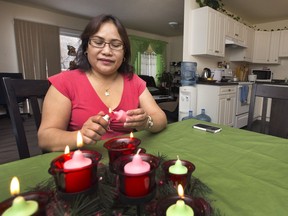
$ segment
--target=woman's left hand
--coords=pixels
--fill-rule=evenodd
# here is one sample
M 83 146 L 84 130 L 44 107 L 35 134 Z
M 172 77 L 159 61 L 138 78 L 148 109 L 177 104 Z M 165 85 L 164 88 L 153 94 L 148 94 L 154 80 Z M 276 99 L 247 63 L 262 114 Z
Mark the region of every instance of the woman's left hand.
M 124 127 L 127 128 L 132 128 L 137 130 L 138 131 L 146 129 L 147 127 L 148 114 L 142 108 L 138 108 L 138 109 L 129 110 L 126 112 L 127 116 L 126 121 L 124 124 Z

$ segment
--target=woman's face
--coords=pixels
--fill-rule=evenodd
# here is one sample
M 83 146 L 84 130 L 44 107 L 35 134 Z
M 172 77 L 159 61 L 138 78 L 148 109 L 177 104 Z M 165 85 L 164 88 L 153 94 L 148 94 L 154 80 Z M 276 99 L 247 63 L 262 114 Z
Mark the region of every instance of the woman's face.
M 115 25 L 111 22 L 104 22 L 101 26 L 98 32 L 91 36 L 88 44 L 87 53 L 87 57 L 90 64 L 91 64 L 92 70 L 103 75 L 111 75 L 115 73 L 121 65 L 123 61 L 124 55 L 124 50 L 123 43 Z

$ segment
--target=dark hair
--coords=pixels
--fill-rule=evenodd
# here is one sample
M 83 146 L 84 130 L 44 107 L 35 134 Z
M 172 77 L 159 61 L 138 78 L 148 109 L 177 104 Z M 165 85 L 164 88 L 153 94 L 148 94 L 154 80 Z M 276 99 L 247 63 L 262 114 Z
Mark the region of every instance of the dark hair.
M 120 21 L 119 19 L 112 15 L 103 14 L 93 18 L 87 25 L 80 37 L 81 41 L 82 41 L 77 51 L 75 62 L 76 63 L 75 67 L 69 69 L 75 69 L 77 68 L 81 70 L 86 71 L 91 69 L 91 66 L 85 54 L 86 51 L 88 46 L 89 38 L 93 35 L 98 32 L 102 24 L 106 22 L 112 21 L 115 25 L 122 40 L 124 45 L 124 60 L 118 70 L 119 73 L 130 75 L 128 76 L 131 77 L 133 73 L 133 67 L 129 64 L 131 56 L 130 44 L 129 40 L 128 35 L 124 26 Z

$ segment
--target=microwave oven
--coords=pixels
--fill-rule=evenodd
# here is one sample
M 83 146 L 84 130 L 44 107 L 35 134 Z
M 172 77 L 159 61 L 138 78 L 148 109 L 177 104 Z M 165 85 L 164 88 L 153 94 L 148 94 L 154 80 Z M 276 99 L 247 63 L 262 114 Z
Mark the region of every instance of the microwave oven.
M 251 72 L 252 74 L 256 75 L 256 81 L 261 82 L 272 82 L 272 78 L 273 74 L 271 70 L 269 69 L 252 69 Z

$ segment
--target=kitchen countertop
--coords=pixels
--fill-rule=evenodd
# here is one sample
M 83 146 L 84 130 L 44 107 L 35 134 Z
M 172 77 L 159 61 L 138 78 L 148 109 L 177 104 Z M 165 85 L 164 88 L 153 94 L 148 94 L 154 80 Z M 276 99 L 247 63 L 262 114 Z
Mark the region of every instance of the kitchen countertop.
M 231 81 L 227 82 L 228 81 L 224 82 L 202 81 L 197 81 L 197 84 L 214 85 L 220 86 L 233 85 L 239 85 L 237 84 L 242 83 L 246 81 L 230 82 Z M 254 83 L 266 84 L 279 85 L 283 85 L 288 86 L 288 82 L 285 82 L 285 80 L 278 80 L 274 79 L 276 80 L 272 80 L 272 82 L 257 82 L 257 81 Z M 249 83 L 248 81 L 245 82 Z M 253 85 L 253 82 L 249 82 L 252 83 Z
M 272 82 L 257 82 L 255 83 L 265 84 L 280 85 L 284 85 L 288 86 L 288 82 L 285 82 L 285 80 L 272 80 Z
M 212 85 L 221 86 L 234 85 L 238 85 L 238 82 L 218 82 L 204 81 L 197 81 L 196 85 L 197 84 Z

